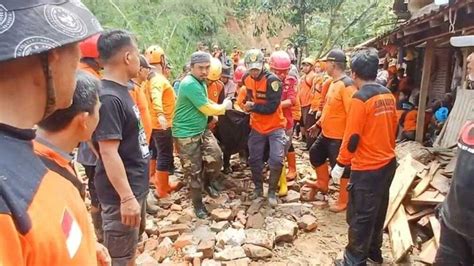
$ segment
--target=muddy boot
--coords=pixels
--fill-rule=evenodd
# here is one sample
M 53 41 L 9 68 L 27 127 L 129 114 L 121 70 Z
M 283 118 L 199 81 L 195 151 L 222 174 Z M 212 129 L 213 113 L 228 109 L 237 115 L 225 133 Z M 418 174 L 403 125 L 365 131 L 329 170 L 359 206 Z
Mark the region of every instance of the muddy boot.
M 269 185 L 268 194 L 268 201 L 269 205 L 273 208 L 277 206 L 278 205 L 277 194 L 278 181 L 279 181 L 282 171 L 281 167 L 278 169 L 270 169 Z
M 201 191 L 200 189 L 191 189 L 191 197 L 195 214 L 197 218 L 202 219 L 208 218 L 209 214 L 202 200 L 202 196 Z
M 204 180 L 203 184 L 203 188 L 204 192 L 210 196 L 212 198 L 218 198 L 219 196 L 219 192 L 213 187 L 212 182 L 208 179 L 210 178 L 205 177 Z
M 261 172 L 259 173 L 252 172 L 252 179 L 255 186 L 255 190 L 249 195 L 249 199 L 251 200 L 255 200 L 263 197 L 263 176 Z
M 92 207 L 91 211 L 91 215 L 94 228 L 97 239 L 98 242 L 101 243 L 103 242 L 103 234 L 102 221 L 101 210 L 100 208 Z

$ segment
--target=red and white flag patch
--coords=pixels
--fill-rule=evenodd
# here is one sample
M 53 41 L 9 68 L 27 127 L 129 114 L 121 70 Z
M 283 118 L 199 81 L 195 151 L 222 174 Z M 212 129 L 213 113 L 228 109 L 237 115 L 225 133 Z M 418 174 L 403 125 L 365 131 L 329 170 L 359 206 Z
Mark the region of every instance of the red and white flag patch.
M 66 244 L 67 248 L 70 258 L 73 258 L 77 252 L 80 246 L 82 239 L 82 232 L 77 222 L 70 212 L 66 209 L 65 210 L 62 219 L 61 223 L 63 232 L 65 234 L 66 240 Z

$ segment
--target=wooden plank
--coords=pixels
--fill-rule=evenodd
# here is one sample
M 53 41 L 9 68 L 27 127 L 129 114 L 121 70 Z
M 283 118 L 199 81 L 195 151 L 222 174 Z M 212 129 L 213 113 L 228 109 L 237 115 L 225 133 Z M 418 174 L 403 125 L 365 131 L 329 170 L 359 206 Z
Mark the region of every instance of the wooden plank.
M 426 227 L 429 223 L 430 225 L 430 218 L 435 216 L 433 215 L 428 215 L 423 217 L 416 223 L 422 227 Z
M 419 256 L 419 260 L 425 263 L 432 264 L 434 263 L 435 255 L 436 257 L 437 248 L 435 239 L 434 237 L 428 241 L 427 242 L 424 246 Z
M 399 162 L 400 164 L 396 171 L 395 176 L 390 187 L 389 198 L 389 204 L 386 217 L 384 224 L 385 229 L 390 220 L 397 210 L 401 204 L 411 185 L 417 174 L 417 170 L 413 167 L 412 163 L 413 159 L 408 155 Z
M 433 232 L 436 243 L 436 246 L 439 247 L 440 239 L 440 233 L 441 229 L 440 228 L 440 224 L 438 220 L 435 216 L 432 216 L 429 218 L 430 222 Z
M 412 204 L 426 204 L 435 205 L 443 202 L 445 198 L 445 196 L 438 191 L 434 190 L 429 190 L 424 192 L 419 196 L 411 199 Z
M 401 261 L 411 249 L 413 245 L 413 241 L 410 230 L 405 211 L 403 206 L 399 206 L 389 224 L 388 228 L 394 261 L 397 263 Z
M 457 156 L 456 156 L 452 158 L 446 167 L 445 166 L 444 173 L 447 174 L 451 175 L 455 172 L 454 171 L 457 161 Z
M 407 218 L 408 221 L 412 221 L 417 220 L 425 216 L 432 214 L 434 211 L 434 209 L 430 208 L 428 208 L 421 211 L 411 215 L 408 215 Z
M 449 192 L 450 184 L 450 179 L 441 174 L 441 173 L 439 170 L 435 175 L 433 179 L 430 183 L 430 185 L 440 192 L 444 194 L 446 194 Z
M 424 135 L 425 115 L 426 105 L 430 84 L 431 80 L 431 76 L 432 64 L 434 56 L 435 49 L 434 48 L 434 40 L 428 40 L 426 44 L 426 49 L 425 49 L 423 66 L 422 73 L 422 78 L 420 88 L 419 100 L 417 120 L 416 125 L 417 123 L 416 132 L 416 136 L 415 141 L 422 143 Z
M 420 212 L 425 209 L 424 208 L 424 207 L 419 205 L 415 205 L 411 203 L 403 203 L 405 210 L 407 214 L 412 215 L 416 213 Z
M 431 163 L 430 170 L 427 175 L 424 176 L 420 183 L 418 183 L 418 186 L 417 184 L 414 190 L 413 188 L 413 193 L 412 197 L 417 197 L 427 190 L 430 185 L 430 183 L 433 179 L 434 175 L 438 170 L 439 166 L 439 163 L 435 161 L 436 162 Z
M 430 183 L 433 179 L 434 175 L 439 168 L 440 164 L 439 163 L 435 161 L 436 162 L 431 163 L 430 169 L 427 175 L 424 176 L 421 181 L 415 188 L 413 191 L 413 193 L 412 197 L 416 197 L 422 194 L 429 187 Z

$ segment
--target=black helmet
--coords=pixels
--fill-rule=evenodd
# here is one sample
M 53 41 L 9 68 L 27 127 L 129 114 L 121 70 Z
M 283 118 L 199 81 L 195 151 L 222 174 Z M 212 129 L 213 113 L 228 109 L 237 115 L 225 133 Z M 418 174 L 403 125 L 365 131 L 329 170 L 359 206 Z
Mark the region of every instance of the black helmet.
M 52 49 L 72 43 L 78 42 L 103 30 L 96 18 L 80 0 L 32 0 L 28 1 L 12 0 L 2 0 L 0 4 L 0 61 L 6 61 L 11 59 L 24 57 L 45 52 Z

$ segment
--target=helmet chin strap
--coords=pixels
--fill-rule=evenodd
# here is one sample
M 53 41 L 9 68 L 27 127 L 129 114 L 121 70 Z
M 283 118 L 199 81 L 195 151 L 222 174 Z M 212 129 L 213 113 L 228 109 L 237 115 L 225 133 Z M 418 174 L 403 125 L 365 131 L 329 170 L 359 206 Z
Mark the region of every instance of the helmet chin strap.
M 56 97 L 55 90 L 53 84 L 51 71 L 49 65 L 49 57 L 48 59 L 49 52 L 46 52 L 40 55 L 40 57 L 41 63 L 43 68 L 43 72 L 45 77 L 46 83 L 46 104 L 44 113 L 42 119 L 45 119 L 55 111 L 56 101 Z

